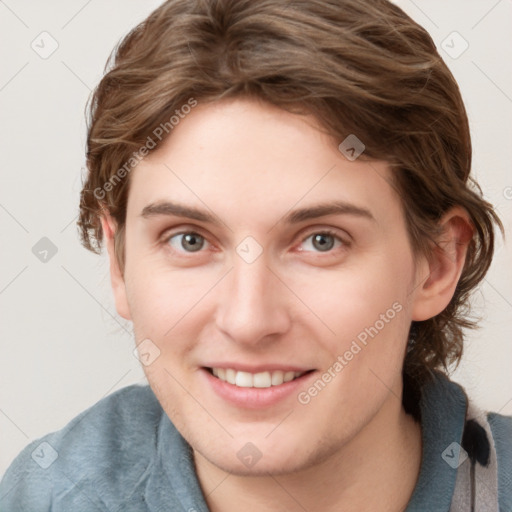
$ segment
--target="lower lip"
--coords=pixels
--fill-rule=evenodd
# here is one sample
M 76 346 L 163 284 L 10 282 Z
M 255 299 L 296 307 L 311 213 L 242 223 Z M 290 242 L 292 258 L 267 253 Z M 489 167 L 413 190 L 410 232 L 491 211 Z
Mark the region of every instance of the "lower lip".
M 284 400 L 292 395 L 297 395 L 300 388 L 304 386 L 306 380 L 310 378 L 316 372 L 312 371 L 293 380 L 277 386 L 273 386 L 266 388 L 254 388 L 240 387 L 221 380 L 214 376 L 207 370 L 202 367 L 201 371 L 213 389 L 221 398 L 238 407 L 249 409 L 258 409 L 272 406 Z

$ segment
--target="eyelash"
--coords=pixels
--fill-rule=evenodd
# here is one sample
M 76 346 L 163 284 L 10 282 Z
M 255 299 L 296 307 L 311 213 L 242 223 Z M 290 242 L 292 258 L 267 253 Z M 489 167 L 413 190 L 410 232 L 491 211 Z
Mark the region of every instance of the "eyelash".
M 331 236 L 341 243 L 341 247 L 334 247 L 327 251 L 304 251 L 299 249 L 300 252 L 311 252 L 320 255 L 323 253 L 330 256 L 338 250 L 344 250 L 351 246 L 348 240 L 341 238 L 338 232 L 328 228 L 324 229 L 318 229 L 309 232 L 306 236 L 302 238 L 300 244 L 302 244 L 311 237 L 318 234 Z M 180 235 L 195 234 L 202 238 L 206 243 L 211 245 L 206 236 L 202 235 L 198 230 L 190 229 L 185 231 L 185 230 L 174 233 L 166 233 L 162 238 L 162 243 L 174 253 L 193 255 L 194 251 L 189 252 L 182 250 L 178 251 L 171 247 L 169 243 L 171 239 Z M 202 248 L 195 252 L 199 253 L 204 252 Z

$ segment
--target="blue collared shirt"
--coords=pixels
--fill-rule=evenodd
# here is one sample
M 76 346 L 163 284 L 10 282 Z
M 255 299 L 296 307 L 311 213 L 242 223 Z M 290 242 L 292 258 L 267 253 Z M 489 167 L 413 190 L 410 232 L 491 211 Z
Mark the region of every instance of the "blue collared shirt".
M 134 385 L 113 393 L 76 417 L 63 429 L 30 443 L 14 460 L 0 484 L 0 512 L 117 512 L 155 512 L 160 511 L 209 512 L 195 472 L 191 448 L 175 428 L 163 410 L 149 386 Z M 453 498 L 458 469 L 447 463 L 451 443 L 463 443 L 467 398 L 462 387 L 438 373 L 434 381 L 425 386 L 421 401 L 423 450 L 420 474 L 406 512 L 448 512 Z M 489 413 L 488 418 L 497 455 L 499 512 L 512 512 L 512 417 Z

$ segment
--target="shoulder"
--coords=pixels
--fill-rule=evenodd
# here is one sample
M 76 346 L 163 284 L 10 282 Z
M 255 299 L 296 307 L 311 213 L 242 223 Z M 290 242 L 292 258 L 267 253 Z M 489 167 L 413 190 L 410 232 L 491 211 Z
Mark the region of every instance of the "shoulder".
M 421 413 L 423 437 L 423 450 L 422 471 L 408 510 L 424 510 L 426 504 L 430 504 L 437 510 L 495 510 L 512 511 L 512 417 L 482 410 L 468 396 L 462 385 L 449 379 L 447 375 L 436 372 L 421 389 Z
M 504 510 L 512 510 L 512 416 L 506 416 L 495 413 L 488 413 L 487 417 L 492 433 L 494 444 L 496 451 L 498 467 L 498 489 L 500 505 Z
M 143 477 L 155 456 L 158 430 L 163 411 L 149 386 L 134 385 L 122 389 L 106 397 L 76 417 L 59 431 L 47 435 L 30 443 L 16 458 L 9 468 L 0 484 L 0 510 L 7 512 L 18 510 L 42 511 L 53 510 L 56 497 L 65 503 L 67 495 L 73 504 L 83 503 L 83 510 L 88 510 L 95 501 L 103 510 L 110 497 L 124 493 Z

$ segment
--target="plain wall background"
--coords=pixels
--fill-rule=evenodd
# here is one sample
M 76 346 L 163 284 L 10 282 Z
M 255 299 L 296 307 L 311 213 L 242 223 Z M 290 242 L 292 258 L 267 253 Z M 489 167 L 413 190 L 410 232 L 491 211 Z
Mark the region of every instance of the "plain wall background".
M 80 246 L 75 225 L 84 163 L 85 131 L 84 108 L 91 90 L 100 81 L 109 52 L 123 35 L 161 3 L 155 0 L 97 0 L 49 1 L 7 0 L 0 2 L 0 31 L 4 40 L 0 48 L 1 167 L 0 214 L 2 241 L 0 272 L 1 347 L 0 364 L 0 476 L 18 452 L 32 440 L 61 427 L 79 413 L 116 389 L 145 380 L 134 352 L 130 325 L 116 315 L 111 293 L 106 255 L 96 256 Z M 512 2 L 508 0 L 401 0 L 396 2 L 429 31 L 459 83 L 466 104 L 472 129 L 474 149 L 473 171 L 487 197 L 497 208 L 510 238 L 512 234 L 512 143 L 511 136 L 512 114 Z M 476 312 L 483 316 L 480 330 L 469 334 L 464 359 L 452 378 L 462 383 L 478 404 L 487 409 L 512 415 L 512 346 L 511 339 L 512 291 L 512 244 L 498 240 L 495 261 L 474 300 Z M 44 236 L 51 240 L 58 252 L 43 263 L 31 250 Z M 41 54 L 49 51 L 56 40 L 58 49 L 44 60 L 31 47 L 32 42 Z M 466 44 L 470 46 L 459 56 Z

